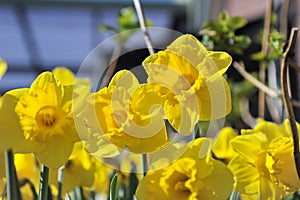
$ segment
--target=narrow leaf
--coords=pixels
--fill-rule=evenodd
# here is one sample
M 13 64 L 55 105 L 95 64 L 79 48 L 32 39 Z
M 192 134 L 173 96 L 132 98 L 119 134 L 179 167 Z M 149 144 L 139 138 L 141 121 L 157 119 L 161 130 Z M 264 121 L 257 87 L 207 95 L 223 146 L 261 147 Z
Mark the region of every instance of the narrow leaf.
M 118 178 L 117 174 L 115 174 L 110 184 L 110 200 L 117 200 L 117 182 Z

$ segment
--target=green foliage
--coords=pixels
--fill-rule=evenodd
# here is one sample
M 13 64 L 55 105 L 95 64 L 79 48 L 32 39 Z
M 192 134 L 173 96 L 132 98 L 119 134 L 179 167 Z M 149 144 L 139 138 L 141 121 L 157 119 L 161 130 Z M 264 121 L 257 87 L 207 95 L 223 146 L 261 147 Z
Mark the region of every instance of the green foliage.
M 118 177 L 117 174 L 115 174 L 111 181 L 110 185 L 110 189 L 109 193 L 110 197 L 110 200 L 118 200 L 117 184 Z
M 203 37 L 202 43 L 209 49 L 214 50 L 225 50 L 233 53 L 242 54 L 244 49 L 245 49 L 251 44 L 251 40 L 248 36 L 244 35 L 236 35 L 236 31 L 241 28 L 245 26 L 247 23 L 246 19 L 238 16 L 234 17 L 230 17 L 227 12 L 224 11 L 219 15 L 218 20 L 211 20 L 205 23 L 201 29 L 200 33 Z
M 232 124 L 235 123 L 236 119 L 241 117 L 240 103 L 243 97 L 244 98 L 249 98 L 253 95 L 256 90 L 254 86 L 248 81 L 246 80 L 244 80 L 238 83 L 230 81 L 229 84 L 231 89 L 232 99 L 232 111 L 228 117 L 227 116 L 227 121 Z M 257 76 L 255 74 L 251 74 L 255 77 Z
M 109 25 L 102 25 L 99 27 L 99 31 L 102 32 L 107 31 L 111 31 L 116 34 L 126 31 L 128 31 L 139 28 L 140 27 L 133 8 L 131 7 L 125 7 L 127 8 L 122 8 L 119 13 L 117 19 L 118 27 L 114 27 Z M 131 33 L 130 31 L 128 34 L 122 34 L 122 41 L 124 41 L 128 39 L 130 37 Z M 153 26 L 153 25 L 152 21 L 146 19 L 146 25 L 149 26 Z
M 258 52 L 254 54 L 251 56 L 253 60 L 261 61 L 269 63 L 268 62 L 270 61 L 281 57 L 282 56 L 283 48 L 285 40 L 284 36 L 274 29 L 275 30 L 272 30 L 269 36 L 269 44 L 268 48 L 269 48 L 268 52 L 266 55 L 262 52 Z

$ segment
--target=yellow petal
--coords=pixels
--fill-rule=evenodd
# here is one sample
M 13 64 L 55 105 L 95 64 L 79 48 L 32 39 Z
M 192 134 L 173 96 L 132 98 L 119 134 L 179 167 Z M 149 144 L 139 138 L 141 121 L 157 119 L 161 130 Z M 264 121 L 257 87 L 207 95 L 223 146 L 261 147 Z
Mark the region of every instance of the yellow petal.
M 259 131 L 264 133 L 270 141 L 274 139 L 275 138 L 286 136 L 290 136 L 285 128 L 284 123 L 283 125 L 279 125 L 275 123 L 271 122 L 265 121 L 262 119 L 257 119 L 258 123 L 254 128 L 255 131 Z
M 222 75 L 223 74 L 226 72 L 232 61 L 232 58 L 229 54 L 225 52 L 215 51 L 210 51 L 208 55 L 210 57 L 211 57 L 218 69 L 220 74 Z
M 45 145 L 45 147 L 42 151 L 34 153 L 38 161 L 46 166 L 50 168 L 58 168 L 65 164 L 67 161 L 72 152 L 74 143 L 70 142 L 68 142 L 63 138 L 60 136 L 52 135 L 54 136 L 50 137 Z
M 120 88 L 120 87 L 125 89 L 129 94 L 132 94 L 139 84 L 138 80 L 137 79 L 130 71 L 126 70 L 120 70 L 122 71 L 118 71 L 113 77 L 109 84 L 108 88 L 111 89 L 116 88 L 114 87 Z
M 269 147 L 268 148 L 268 152 L 266 160 L 266 165 L 269 169 L 270 173 L 281 181 L 287 187 L 290 192 L 293 192 L 297 190 L 300 186 L 300 182 L 298 177 L 294 160 L 293 151 L 293 141 L 291 137 L 281 137 L 272 141 Z
M 55 92 L 52 93 L 57 95 L 57 102 L 60 104 L 62 100 L 63 96 L 63 88 L 61 84 L 60 84 L 56 78 L 53 73 L 49 72 L 43 72 L 35 79 L 31 85 L 30 90 L 31 91 L 35 89 L 35 88 L 39 88 L 45 90 L 49 85 L 53 85 L 53 88 Z
M 200 102 L 195 102 L 195 96 L 188 96 L 190 95 L 182 96 L 175 96 L 171 97 L 171 95 L 170 95 L 165 104 L 166 117 L 170 123 L 174 128 L 178 132 L 183 135 L 190 135 L 194 129 L 199 119 L 199 106 L 198 106 Z
M 259 196 L 261 198 L 259 199 L 272 200 L 282 199 L 283 197 L 283 192 L 278 186 L 278 184 L 276 184 L 266 177 L 264 176 L 260 176 Z
M 224 159 L 228 159 L 228 160 L 232 159 L 235 154 L 235 153 L 231 147 L 230 145 L 230 141 L 237 136 L 237 134 L 233 128 L 229 127 L 226 127 L 222 129 L 219 134 L 216 142 L 214 146 L 213 147 L 213 151 L 215 155 L 219 158 Z
M 265 149 L 268 141 L 266 136 L 263 133 L 259 132 L 255 132 L 255 134 L 238 136 L 231 140 L 231 146 L 246 162 L 251 163 L 255 165 L 257 159 L 259 155 L 259 153 Z
M 254 166 L 248 163 L 239 156 L 237 156 L 229 163 L 228 167 L 233 173 L 236 178 L 236 190 L 240 192 L 241 193 L 251 195 L 256 194 L 258 193 L 259 183 L 259 179 L 260 175 L 257 168 Z
M 139 184 L 136 190 L 136 195 L 137 199 L 149 200 L 158 199 L 166 199 L 164 200 L 170 199 L 166 193 L 164 192 L 163 188 L 159 186 L 160 179 L 163 175 L 164 170 L 158 170 L 156 171 L 147 173 L 147 177 L 146 175 Z
M 170 44 L 167 48 L 167 49 L 176 53 L 187 60 L 188 61 L 194 66 L 195 66 L 199 63 L 207 56 L 208 52 L 201 42 L 191 34 L 186 34 L 179 37 Z
M 75 77 L 72 71 L 65 67 L 57 67 L 52 70 L 52 71 L 56 78 L 64 85 L 71 85 L 75 83 Z
M 210 175 L 205 178 L 201 179 L 201 181 L 205 187 L 201 190 L 199 192 L 199 197 L 204 198 L 202 199 L 219 200 L 227 199 L 230 195 L 232 193 L 234 180 L 233 182 L 233 175 L 231 171 L 227 168 L 225 164 L 221 162 L 216 160 L 212 160 L 213 166 L 213 170 Z
M 4 94 L 3 99 L 3 104 L 0 110 L 0 142 L 1 140 L 0 146 L 0 150 L 3 151 L 7 149 L 12 148 L 15 152 L 26 153 L 37 151 L 44 146 L 42 144 L 29 140 L 25 140 L 24 134 L 22 128 L 19 123 L 19 117 L 15 111 L 16 104 L 21 96 L 28 93 L 28 89 L 23 88 L 21 89 L 11 90 Z
M 2 77 L 5 73 L 7 69 L 7 64 L 4 60 L 0 58 L 0 81 Z
M 226 81 L 222 76 L 219 76 L 219 78 L 214 80 L 205 82 L 204 84 L 205 84 L 200 90 L 196 91 L 197 96 L 199 100 L 197 101 L 201 102 L 200 107 L 200 120 L 206 120 L 204 121 L 218 119 L 224 117 L 230 113 L 232 109 L 231 98 L 230 89 L 227 82 Z

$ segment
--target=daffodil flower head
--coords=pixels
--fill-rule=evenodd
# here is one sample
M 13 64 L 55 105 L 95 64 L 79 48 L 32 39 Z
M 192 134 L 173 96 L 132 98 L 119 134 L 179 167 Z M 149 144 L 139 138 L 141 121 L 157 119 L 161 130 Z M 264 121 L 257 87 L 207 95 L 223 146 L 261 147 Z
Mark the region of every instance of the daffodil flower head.
M 231 169 L 235 176 L 237 181 L 236 188 L 245 198 L 274 199 L 280 199 L 284 196 L 292 192 L 295 192 L 300 186 L 300 182 L 297 176 L 296 168 L 294 163 L 293 152 L 292 138 L 288 120 L 279 125 L 275 123 L 269 122 L 259 119 L 257 125 L 251 130 L 242 130 L 240 136 L 237 136 L 231 140 L 231 145 L 236 153 L 235 157 L 230 162 L 228 166 Z
M 72 109 L 72 92 L 68 91 L 55 76 L 52 72 L 44 72 L 37 77 L 26 94 L 22 95 L 16 105 L 15 110 L 20 119 L 20 124 L 24 133 L 25 140 L 35 141 L 44 145 L 42 152 L 35 152 L 37 159 L 42 163 L 49 167 L 58 167 L 64 164 L 67 160 L 72 151 L 74 143 L 79 140 L 76 129 L 74 125 Z
M 188 144 L 188 148 L 184 154 L 168 166 L 160 169 L 148 172 L 146 176 L 141 181 L 137 188 L 136 195 L 138 199 L 170 199 L 210 199 L 215 200 L 228 198 L 233 188 L 233 176 L 229 169 L 221 162 L 213 159 L 210 153 L 203 155 L 199 151 L 204 148 L 207 150 L 209 142 L 204 138 L 197 139 Z
M 163 106 L 164 100 L 157 91 L 160 89 L 156 84 L 140 84 L 133 74 L 129 71 L 123 70 L 116 73 L 112 79 L 108 87 L 103 88 L 94 94 L 91 95 L 91 101 L 90 108 L 91 110 L 87 109 L 88 114 L 87 118 L 91 128 L 96 130 L 92 135 L 96 141 L 97 145 L 106 144 L 102 147 L 98 148 L 98 155 L 107 156 L 113 156 L 126 149 L 134 153 L 146 153 L 154 151 L 166 145 L 168 141 L 164 118 Z M 88 118 L 94 117 L 91 113 L 95 113 L 96 121 Z M 107 152 L 107 148 L 111 149 L 111 153 Z
M 231 110 L 231 100 L 230 91 L 227 82 L 222 76 L 225 72 L 231 63 L 232 59 L 226 52 L 219 52 L 209 51 L 193 36 L 188 34 L 179 37 L 163 51 L 159 51 L 158 53 L 151 55 L 144 60 L 143 65 L 148 75 L 148 82 L 161 85 L 169 89 L 170 93 L 166 101 L 165 107 L 166 113 L 166 117 L 174 128 L 180 133 L 186 135 L 190 134 L 198 120 L 211 120 L 221 118 L 227 115 Z

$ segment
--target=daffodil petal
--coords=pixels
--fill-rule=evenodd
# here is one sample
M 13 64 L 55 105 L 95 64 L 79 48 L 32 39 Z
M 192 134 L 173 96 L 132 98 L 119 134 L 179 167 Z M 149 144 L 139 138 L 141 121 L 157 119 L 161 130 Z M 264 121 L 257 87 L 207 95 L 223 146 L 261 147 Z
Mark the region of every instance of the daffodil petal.
M 54 134 L 51 138 L 50 136 L 45 146 L 45 147 L 42 151 L 34 153 L 38 161 L 46 166 L 50 168 L 58 168 L 65 164 L 72 152 L 74 143 L 66 141 L 65 139 L 60 136 L 56 136 Z
M 267 141 L 267 137 L 262 133 L 260 132 L 256 132 L 256 134 L 239 136 L 232 139 L 231 144 L 232 148 L 246 161 L 253 164 L 256 162 L 256 158 L 259 153 L 264 149 Z
M 75 83 L 75 77 L 72 71 L 69 69 L 65 67 L 57 67 L 52 70 L 52 71 L 56 78 L 64 85 L 71 85 Z
M 225 164 L 221 162 L 216 160 L 212 160 L 213 166 L 213 170 L 210 175 L 205 178 L 201 180 L 205 184 L 205 188 L 199 191 L 199 196 L 204 199 L 216 200 L 220 200 L 227 199 L 230 195 L 232 193 L 233 187 L 233 176 L 231 171 L 227 168 Z
M 4 60 L 0 58 L 0 81 L 2 77 L 5 73 L 7 69 L 7 64 Z
M 53 85 L 53 88 L 55 92 L 52 94 L 56 94 L 57 96 L 57 102 L 60 104 L 62 100 L 63 96 L 63 88 L 61 84 L 58 81 L 53 73 L 49 72 L 43 72 L 35 79 L 31 85 L 30 90 L 31 91 L 35 89 L 35 88 L 39 88 L 44 90 L 44 89 L 50 85 Z
M 221 118 L 227 115 L 231 112 L 232 107 L 231 100 L 230 89 L 227 82 L 226 81 L 223 77 L 219 76 L 219 79 L 214 81 L 209 81 L 204 84 L 206 85 L 202 87 L 201 90 L 197 91 L 197 95 L 199 99 L 198 102 L 201 102 L 200 107 L 200 120 L 212 120 Z
M 25 140 L 22 128 L 19 123 L 19 117 L 15 111 L 16 104 L 21 96 L 28 93 L 28 89 L 24 88 L 20 88 L 22 89 L 17 89 L 9 91 L 3 95 L 3 104 L 0 110 L 0 120 L 1 124 L 0 129 L 0 141 L 3 141 L 0 146 L 1 151 L 12 148 L 16 152 L 25 153 L 32 152 L 40 150 L 44 146 L 41 144 L 33 141 Z
M 226 127 L 222 129 L 219 134 L 215 144 L 214 143 L 213 150 L 214 154 L 219 158 L 226 159 L 232 159 L 235 154 L 235 153 L 231 147 L 230 145 L 230 141 L 237 136 L 237 134 L 235 130 L 233 128 L 229 127 Z
M 241 193 L 247 194 L 250 195 L 256 194 L 258 193 L 259 181 L 259 176 L 258 169 L 252 165 L 248 163 L 243 159 L 239 156 L 237 156 L 229 163 L 228 167 L 233 173 L 236 178 L 237 183 L 236 184 L 236 190 L 237 190 Z
M 229 54 L 225 52 L 215 51 L 210 51 L 208 54 L 208 56 L 212 58 L 219 71 L 220 76 L 221 75 L 225 73 L 232 62 L 232 58 Z

